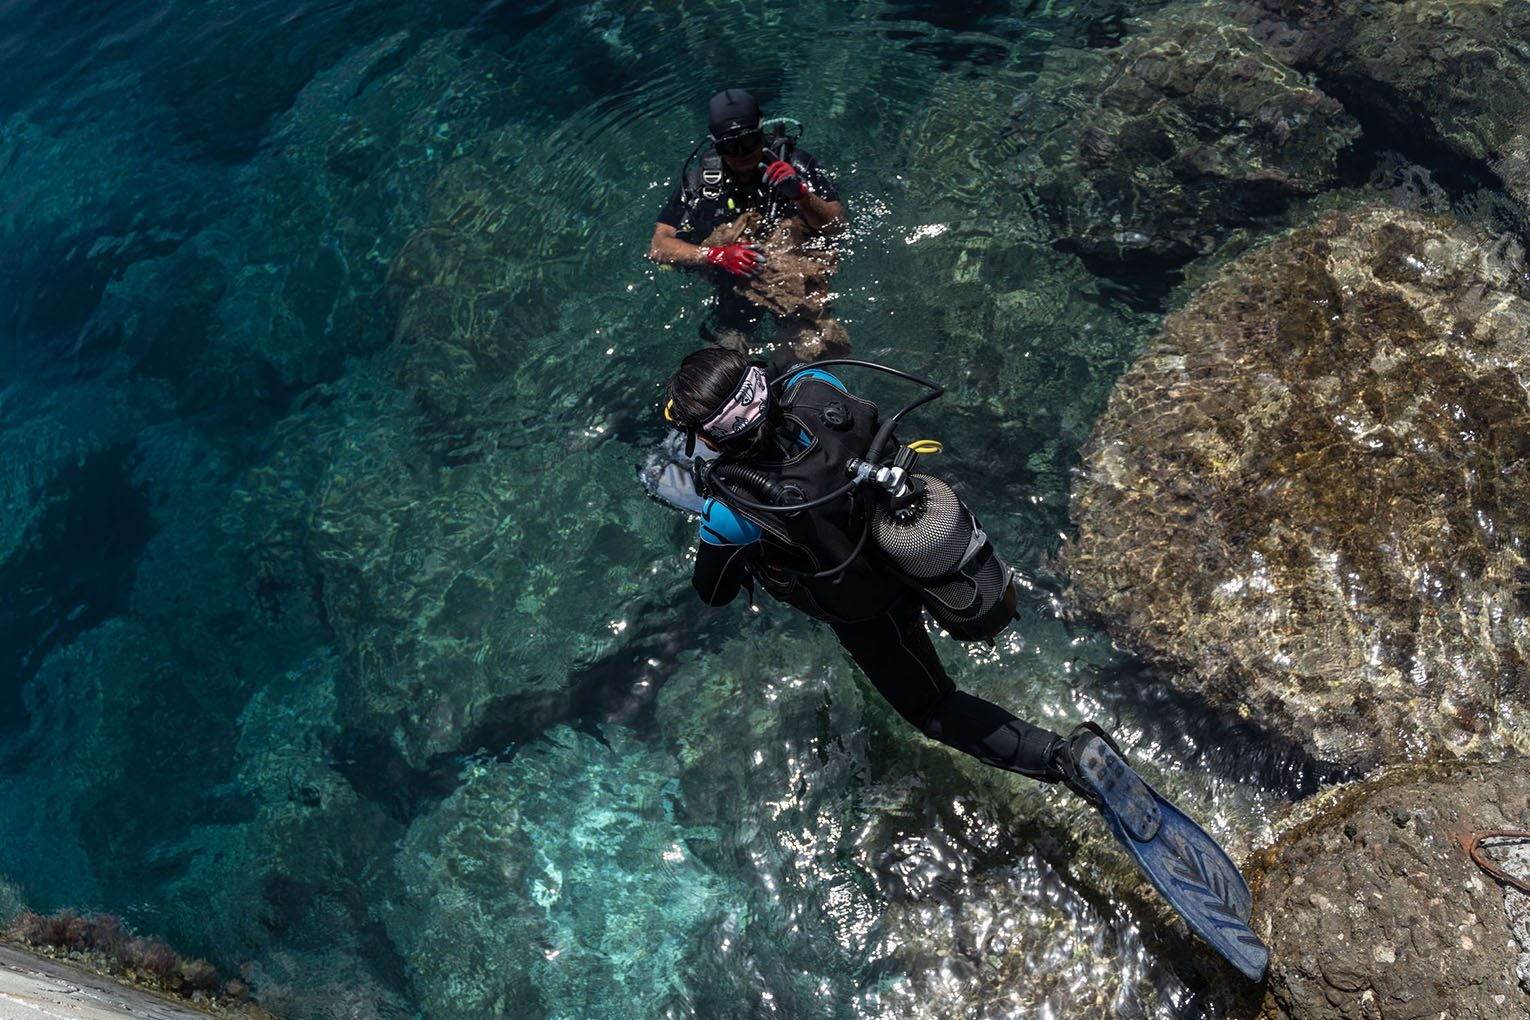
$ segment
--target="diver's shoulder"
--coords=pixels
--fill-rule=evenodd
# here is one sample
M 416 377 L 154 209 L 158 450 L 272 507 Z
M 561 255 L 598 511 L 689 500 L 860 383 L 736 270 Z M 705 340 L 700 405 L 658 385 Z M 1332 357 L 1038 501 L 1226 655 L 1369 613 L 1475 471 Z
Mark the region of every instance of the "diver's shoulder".
M 725 503 L 713 497 L 709 497 L 704 504 L 701 514 L 700 528 L 702 540 L 715 545 L 746 545 L 760 539 L 763 530 L 755 523 L 739 514 Z

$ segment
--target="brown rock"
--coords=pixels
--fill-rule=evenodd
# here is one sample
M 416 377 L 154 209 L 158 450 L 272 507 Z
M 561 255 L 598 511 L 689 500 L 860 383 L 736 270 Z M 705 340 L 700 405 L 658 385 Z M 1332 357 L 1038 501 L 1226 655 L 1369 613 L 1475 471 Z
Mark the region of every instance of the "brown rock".
M 1088 446 L 1071 508 L 1079 533 L 1065 550 L 1075 602 L 1136 653 L 1185 673 L 1184 683 L 1267 726 L 1291 733 L 1320 758 L 1363 765 L 1504 746 L 1530 751 L 1530 635 L 1522 616 L 1530 598 L 1530 566 L 1523 551 L 1530 532 L 1530 302 L 1522 253 L 1451 223 L 1388 208 L 1334 215 L 1231 262 L 1166 323 L 1158 340 L 1121 380 Z
M 1462 844 L 1471 832 L 1530 824 L 1530 759 L 1505 762 L 1395 768 L 1369 782 L 1343 788 L 1259 857 L 1248 871 L 1260 906 L 1255 920 L 1273 951 L 1266 1016 L 1321 1020 L 1404 1017 L 1438 1017 L 1516 1020 L 1530 1014 L 1530 991 L 1517 980 L 1518 956 L 1530 949 L 1516 940 L 1512 927 L 1514 900 L 1530 898 L 1497 883 L 1475 865 Z

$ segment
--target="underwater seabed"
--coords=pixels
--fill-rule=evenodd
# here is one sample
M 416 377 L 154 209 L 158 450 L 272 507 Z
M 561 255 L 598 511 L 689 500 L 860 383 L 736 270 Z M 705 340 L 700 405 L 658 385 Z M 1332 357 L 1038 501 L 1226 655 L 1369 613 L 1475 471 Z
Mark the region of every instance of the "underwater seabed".
M 1164 921 L 1091 812 L 1027 781 L 956 761 L 945 750 L 910 741 L 902 724 L 864 689 L 826 634 L 794 627 L 795 635 L 764 632 L 726 639 L 710 656 L 689 655 L 663 685 L 653 712 L 658 741 L 611 723 L 580 732 L 560 726 L 519 749 L 512 759 L 482 758 L 466 764 L 457 791 L 413 824 L 395 863 L 403 887 L 383 915 L 431 1015 L 664 1016 L 946 1016 L 982 1001 L 986 1015 L 1171 1015 L 1194 995 L 1184 984 L 1215 964 L 1184 934 L 1167 936 L 1194 960 L 1182 978 L 1146 947 L 1136 916 Z M 1049 682 L 1078 665 L 1079 648 L 1068 640 L 995 652 L 1021 680 L 1006 691 L 1033 704 L 1076 695 Z M 1224 799 L 1218 827 L 1256 832 L 1265 803 Z M 1212 784 L 1154 774 L 1190 791 L 1205 813 Z M 473 936 L 488 929 L 503 936 L 486 944 Z
M 836 172 L 854 217 L 835 280 L 837 312 L 860 354 L 942 380 L 949 393 L 915 422 L 948 451 L 930 464 L 971 502 L 1004 555 L 1049 592 L 1077 464 L 1117 382 L 1191 289 L 1231 258 L 1321 209 L 1404 203 L 1491 230 L 1517 209 L 1480 170 L 1517 152 L 1491 121 L 1454 118 L 1446 90 L 1420 112 L 1471 173 L 1381 155 L 1376 110 L 1355 107 L 1366 63 L 1347 52 L 1333 77 L 1289 65 L 1316 53 L 1256 20 L 1228 30 L 1219 4 L 834 4 L 746 5 L 716 1 L 679 9 L 634 2 L 463 5 L 100 9 L 74 25 L 19 4 L 0 12 L 0 195 L 1 260 L 0 655 L 15 683 L 0 693 L 0 870 L 23 891 L 4 911 L 98 910 L 213 963 L 286 1018 L 1132 1017 L 1179 1020 L 1253 1015 L 1259 1007 L 1141 880 L 1096 816 L 1069 794 L 966 761 L 917 735 L 869 690 L 828 633 L 775 606 L 703 610 L 687 585 L 694 523 L 646 498 L 633 470 L 664 436 L 656 405 L 666 368 L 697 343 L 708 285 L 643 259 L 656 211 L 714 85 L 740 82 L 809 127 L 803 143 Z M 1275 840 L 1295 800 L 1352 776 L 1214 699 L 1186 694 L 1170 663 L 1152 672 L 1082 621 L 1062 622 L 1039 600 L 993 649 L 937 642 L 960 686 L 1058 730 L 1092 717 L 1113 731 L 1142 773 L 1242 858 Z M 1218 141 L 1134 175 L 1162 145 L 1203 131 Z

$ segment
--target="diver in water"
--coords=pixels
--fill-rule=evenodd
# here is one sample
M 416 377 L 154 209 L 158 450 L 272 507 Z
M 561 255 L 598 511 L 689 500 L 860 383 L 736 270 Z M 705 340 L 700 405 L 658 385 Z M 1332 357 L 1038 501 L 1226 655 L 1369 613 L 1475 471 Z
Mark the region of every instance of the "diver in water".
M 840 232 L 848 222 L 832 178 L 780 123 L 768 134 L 756 98 L 742 89 L 727 89 L 714 96 L 708 104 L 708 136 L 686 160 L 674 189 L 657 217 L 648 256 L 662 265 L 678 265 L 711 271 L 718 287 L 713 323 L 701 327 L 705 340 L 743 351 L 763 317 L 763 310 L 745 295 L 749 282 L 767 267 L 763 245 L 749 239 L 709 245 L 708 240 L 716 231 L 750 213 L 759 216 L 753 234 L 763 237 L 784 223 L 789 241 L 797 243 Z M 798 358 L 848 351 L 842 329 L 821 313 L 809 318 L 794 316 L 777 322 L 779 345 L 792 348 Z
M 698 439 L 719 455 L 694 462 L 704 495 L 692 584 L 708 606 L 723 606 L 752 585 L 828 624 L 861 671 L 898 713 L 924 734 L 992 766 L 1047 783 L 1061 783 L 1090 802 L 1146 876 L 1198 933 L 1254 981 L 1263 976 L 1268 953 L 1247 925 L 1253 901 L 1237 868 L 1215 841 L 1137 776 L 1114 741 L 1094 723 L 1083 723 L 1067 736 L 1028 723 L 1004 708 L 958 689 L 943 667 L 923 620 L 925 610 L 956 639 L 991 641 L 1016 618 L 1018 576 L 1002 561 L 972 513 L 943 480 L 915 470 L 920 454 L 939 450 L 934 442 L 900 446 L 893 429 L 904 415 L 941 394 L 940 386 L 896 369 L 841 358 L 788 369 L 771 378 L 767 367 L 726 348 L 710 347 L 688 354 L 668 384 L 663 414 L 669 426 L 685 435 L 687 457 Z M 885 419 L 876 404 L 852 394 L 829 368 L 841 365 L 868 368 L 928 387 L 930 391 Z
M 893 576 L 888 565 L 861 537 L 872 512 L 865 499 L 846 497 L 794 514 L 751 512 L 714 493 L 703 508 L 692 582 L 703 601 L 714 607 L 729 604 L 749 580 L 776 598 L 828 623 L 859 668 L 900 715 L 927 735 L 986 763 L 1052 784 L 1064 779 L 1065 737 L 1025 722 L 1003 708 L 957 689 L 944 669 L 926 629 L 918 590 Z M 844 486 L 848 459 L 868 452 L 880 423 L 875 407 L 848 394 L 837 377 L 822 369 L 808 367 L 786 378 L 779 397 L 770 400 L 764 368 L 727 349 L 702 348 L 686 358 L 668 386 L 668 420 L 722 453 L 715 465 L 742 465 L 771 476 L 771 484 L 816 496 Z M 1014 617 L 1015 591 L 989 546 L 986 559 L 995 567 L 998 600 L 989 608 L 999 631 Z M 736 393 L 742 380 L 749 392 Z

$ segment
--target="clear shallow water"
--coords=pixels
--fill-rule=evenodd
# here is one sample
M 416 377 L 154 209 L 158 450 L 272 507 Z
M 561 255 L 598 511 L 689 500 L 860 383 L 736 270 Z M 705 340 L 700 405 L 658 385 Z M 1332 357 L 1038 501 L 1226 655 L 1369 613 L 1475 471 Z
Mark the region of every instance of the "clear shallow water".
M 800 2 L 770 5 L 515 4 L 117 5 L 80 18 L 21 3 L 0 8 L 0 253 L 2 658 L 14 682 L 0 694 L 4 871 L 35 907 L 107 909 L 245 976 L 275 1010 L 314 1016 L 1207 1016 L 1205 964 L 1137 892 L 1097 823 L 1065 800 L 929 747 L 874 699 L 827 636 L 780 610 L 703 612 L 685 582 L 692 525 L 644 499 L 632 468 L 659 439 L 657 386 L 695 340 L 706 288 L 642 258 L 655 215 L 714 88 L 739 83 L 808 126 L 803 143 L 836 171 L 852 213 L 836 307 L 859 353 L 941 378 L 951 390 L 920 422 L 948 445 L 940 470 L 966 487 L 1010 559 L 1034 573 L 1065 523 L 1067 471 L 1115 376 L 1156 323 L 1050 249 L 1009 169 L 1008 115 L 1049 47 L 1084 38 L 1092 25 L 1065 7 L 993 4 L 972 9 Z M 1086 715 L 1108 721 L 1160 781 L 1237 849 L 1264 832 L 1284 793 L 1310 783 L 1299 762 L 1229 755 L 1239 735 L 1037 609 L 993 650 L 941 649 L 961 685 L 1059 729 Z

